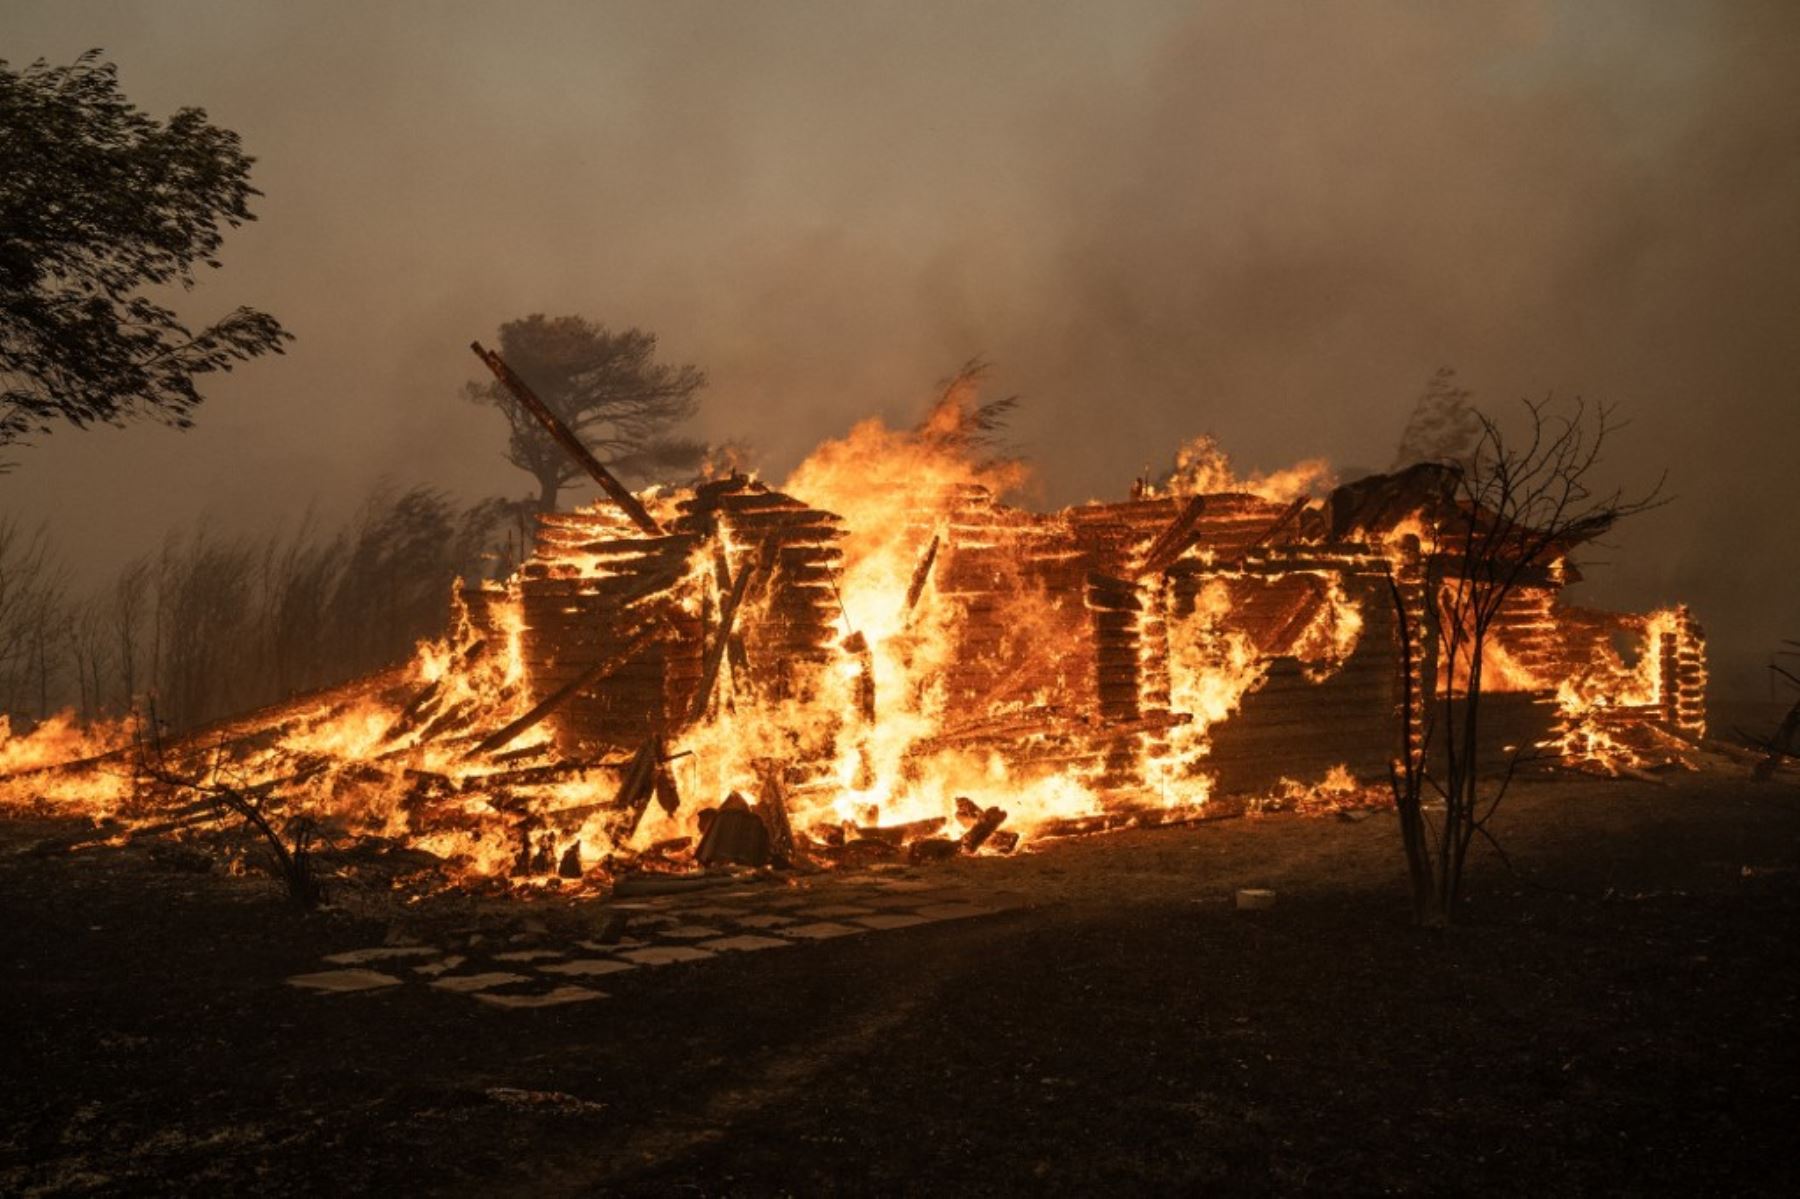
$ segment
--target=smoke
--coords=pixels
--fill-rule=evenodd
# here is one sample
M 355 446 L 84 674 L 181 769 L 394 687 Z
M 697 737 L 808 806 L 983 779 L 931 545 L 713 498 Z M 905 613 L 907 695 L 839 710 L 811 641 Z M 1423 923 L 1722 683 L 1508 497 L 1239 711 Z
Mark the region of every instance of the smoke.
M 129 95 L 154 112 L 200 103 L 259 155 L 260 223 L 227 240 L 224 269 L 191 296 L 196 314 L 250 302 L 276 313 L 301 339 L 284 361 L 255 364 L 212 389 L 195 431 L 59 432 L 0 481 L 0 502 L 31 521 L 47 515 L 69 553 L 106 570 L 203 512 L 254 527 L 314 501 L 346 508 L 379 476 L 451 488 L 469 498 L 529 488 L 503 461 L 500 418 L 456 401 L 477 368 L 465 345 L 525 312 L 569 312 L 657 331 L 666 355 L 709 370 L 699 435 L 751 441 L 774 479 L 865 416 L 912 425 L 944 373 L 979 353 L 995 364 L 995 388 L 1026 397 L 1013 428 L 1050 504 L 1116 497 L 1193 435 L 1211 432 L 1243 468 L 1268 471 L 1305 457 L 1381 466 L 1435 368 L 1448 364 L 1490 411 L 1551 392 L 1618 404 L 1630 421 L 1608 464 L 1618 482 L 1648 486 L 1666 467 L 1677 502 L 1626 527 L 1585 590 L 1594 602 L 1637 608 L 1688 599 L 1737 684 L 1780 635 L 1800 635 L 1800 487 L 1794 469 L 1800 198 L 1800 9 L 1785 3 L 1662 4 L 1547 1 L 1494 4 L 733 5 L 80 5 L 14 2 L 0 20 L 0 43 L 13 61 L 106 48 Z

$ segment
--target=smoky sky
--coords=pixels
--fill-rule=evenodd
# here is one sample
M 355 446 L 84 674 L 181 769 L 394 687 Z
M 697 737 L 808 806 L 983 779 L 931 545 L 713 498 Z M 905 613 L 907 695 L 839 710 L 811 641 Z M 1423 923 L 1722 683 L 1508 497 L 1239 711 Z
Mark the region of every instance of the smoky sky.
M 345 513 L 378 479 L 438 485 L 462 497 L 527 494 L 531 481 L 502 462 L 500 418 L 459 398 L 480 369 L 466 343 L 527 312 L 570 313 L 658 332 L 665 354 L 710 372 L 698 435 L 749 441 L 765 474 L 778 480 L 818 441 L 869 415 L 913 419 L 936 381 L 976 354 L 993 362 L 992 386 L 1025 397 L 1012 434 L 1037 467 L 1033 504 L 1116 498 L 1189 436 L 1211 431 L 1246 469 L 1322 455 L 1348 467 L 1387 467 L 1407 411 L 1435 367 L 1450 364 L 1490 411 L 1549 394 L 1615 404 L 1630 423 L 1612 442 L 1607 479 L 1642 488 L 1666 471 L 1675 502 L 1620 530 L 1582 588 L 1586 601 L 1637 609 L 1685 598 L 1705 621 L 1725 680 L 1756 687 L 1755 663 L 1800 621 L 1800 5 L 1774 3 L 934 4 L 10 3 L 0 13 L 0 56 L 16 64 L 103 48 L 132 99 L 158 116 L 194 104 L 243 137 L 265 197 L 185 306 L 200 317 L 246 302 L 274 312 L 299 338 L 286 357 L 255 362 L 209 388 L 197 429 L 62 430 L 19 452 L 0 489 L 6 512 L 50 527 L 77 569 L 91 578 L 201 518 L 228 532 Z

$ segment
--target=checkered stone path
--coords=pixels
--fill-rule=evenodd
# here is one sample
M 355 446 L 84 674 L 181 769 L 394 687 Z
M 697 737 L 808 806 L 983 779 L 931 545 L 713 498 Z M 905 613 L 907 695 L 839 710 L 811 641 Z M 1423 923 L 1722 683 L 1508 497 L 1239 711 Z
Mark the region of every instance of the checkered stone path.
M 500 938 L 470 930 L 447 946 L 412 945 L 353 948 L 326 955 L 320 970 L 287 978 L 287 984 L 317 995 L 380 994 L 415 988 L 474 1001 L 488 1010 L 560 1008 L 607 998 L 597 980 L 624 986 L 734 956 L 803 947 L 844 938 L 993 915 L 1020 906 L 1018 896 L 933 884 L 923 879 L 874 876 L 829 876 L 787 886 L 772 881 L 667 896 L 634 898 L 594 906 L 596 926 L 614 912 L 628 915 L 627 935 L 611 943 L 576 938 L 560 943 L 542 930 Z

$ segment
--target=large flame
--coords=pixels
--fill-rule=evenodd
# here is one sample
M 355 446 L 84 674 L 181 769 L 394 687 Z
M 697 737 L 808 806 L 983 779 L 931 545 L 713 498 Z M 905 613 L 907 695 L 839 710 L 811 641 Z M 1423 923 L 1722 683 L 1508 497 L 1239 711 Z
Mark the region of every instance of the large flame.
M 512 580 L 454 594 L 446 632 L 393 671 L 173 739 L 139 716 L 92 727 L 60 715 L 18 734 L 0 717 L 0 801 L 110 820 L 166 824 L 171 810 L 206 813 L 195 797 L 245 794 L 287 819 L 305 815 L 329 838 L 385 837 L 437 856 L 449 881 L 543 885 L 560 875 L 605 883 L 603 864 L 685 862 L 706 814 L 733 792 L 754 799 L 779 784 L 796 836 L 819 848 L 882 837 L 892 830 L 955 840 L 1001 809 L 1008 835 L 987 847 L 1110 820 L 1204 811 L 1212 798 L 1211 737 L 1263 684 L 1276 657 L 1295 659 L 1309 681 L 1328 681 L 1363 645 L 1372 591 L 1354 597 L 1328 564 L 1254 556 L 1262 538 L 1245 535 L 1228 561 L 1206 544 L 1171 551 L 1199 568 L 1181 596 L 1162 564 L 1141 567 L 1158 534 L 1180 527 L 1193 495 L 1231 498 L 1245 523 L 1284 526 L 1331 477 L 1323 462 L 1240 478 L 1209 437 L 1184 446 L 1167 481 L 1137 489 L 1143 523 L 1117 534 L 1121 574 L 1058 590 L 1043 581 L 1077 555 L 1066 547 L 1092 510 L 1032 517 L 995 503 L 1025 479 L 1019 463 L 983 456 L 966 388 L 953 388 L 916 430 L 867 421 L 817 448 L 771 497 L 838 522 L 831 544 L 799 548 L 829 566 L 831 641 L 806 685 L 777 689 L 712 629 L 735 600 L 736 629 L 780 627 L 781 590 L 744 585 L 764 545 L 727 517 L 690 538 L 657 592 L 664 638 L 672 620 L 702 630 L 718 673 L 666 715 L 662 763 L 674 792 L 622 822 L 616 801 L 633 769 L 633 745 L 572 746 L 537 709 L 556 688 L 531 671 L 561 665 L 556 648 L 530 655 L 526 592 L 547 581 L 576 588 L 631 583 L 643 536 L 602 504 L 547 519 L 535 554 Z M 1632 761 L 1603 714 L 1667 707 L 1655 654 L 1593 659 L 1585 671 L 1554 675 L 1494 636 L 1482 661 L 1489 688 L 1556 693 L 1565 754 L 1607 761 Z M 1342 765 L 1320 780 L 1281 780 L 1268 802 L 1322 811 L 1359 793 Z M 1360 547 L 1331 547 L 1341 561 L 1385 553 L 1399 568 L 1416 559 L 1429 524 L 1413 515 Z M 697 506 L 698 490 L 647 491 L 644 504 L 670 530 Z M 1112 669 L 1136 697 L 1120 714 L 1098 718 Z M 974 654 L 992 682 L 975 699 L 952 684 Z M 1640 632 L 1651 648 L 1681 629 L 1674 612 L 1646 617 Z M 1096 667 L 1097 640 L 1109 629 L 1138 656 Z M 987 573 L 976 591 L 945 582 L 974 561 Z M 1277 613 L 1263 634 L 1244 622 L 1245 603 Z

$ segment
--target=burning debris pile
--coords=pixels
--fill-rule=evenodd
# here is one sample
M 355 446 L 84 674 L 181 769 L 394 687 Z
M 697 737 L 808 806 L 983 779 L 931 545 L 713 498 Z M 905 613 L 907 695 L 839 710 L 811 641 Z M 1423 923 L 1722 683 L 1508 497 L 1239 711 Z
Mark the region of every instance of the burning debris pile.
M 406 846 L 440 879 L 463 885 L 607 885 L 633 872 L 837 863 L 1009 852 L 1034 839 L 1284 804 L 1328 807 L 1354 800 L 1401 753 L 1400 673 L 1439 669 L 1427 644 L 1402 655 L 1394 599 L 1421 608 L 1432 587 L 1430 542 L 1470 513 L 1448 510 L 1426 467 L 1307 496 L 1315 469 L 1237 483 L 1214 455 L 1196 451 L 1168 489 L 1140 486 L 1132 500 L 1037 515 L 999 502 L 1018 467 L 978 461 L 955 432 L 959 399 L 951 394 L 921 429 L 900 433 L 870 421 L 817 451 L 779 491 L 737 472 L 676 491 L 627 492 L 569 436 L 566 442 L 609 496 L 591 507 L 541 516 L 531 558 L 507 581 L 456 590 L 446 633 L 403 667 L 165 742 L 134 723 L 88 731 L 56 720 L 0 743 L 0 802 L 87 813 L 118 834 L 218 818 L 221 795 L 276 827 L 302 819 L 314 843 Z M 1577 575 L 1560 547 L 1528 564 L 1487 642 L 1484 670 L 1493 747 L 1529 747 L 1574 765 L 1612 771 L 1676 760 L 1703 732 L 1704 641 L 1684 608 L 1637 617 L 1570 607 L 1558 595 Z M 535 411 L 535 398 L 493 354 L 483 359 Z

